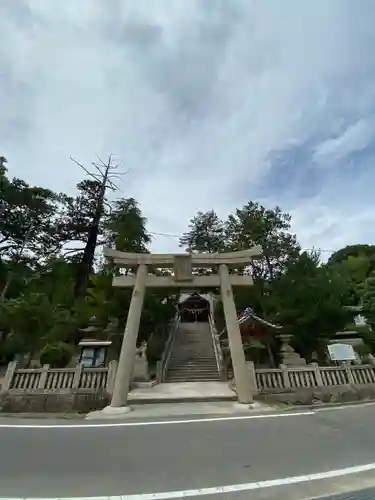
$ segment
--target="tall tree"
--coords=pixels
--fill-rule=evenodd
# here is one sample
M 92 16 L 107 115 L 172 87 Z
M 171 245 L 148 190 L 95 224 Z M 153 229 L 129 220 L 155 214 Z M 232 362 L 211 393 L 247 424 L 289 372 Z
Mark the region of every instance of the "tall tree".
M 269 301 L 272 307 L 275 319 L 284 326 L 286 332 L 293 335 L 295 344 L 301 354 L 310 362 L 313 351 L 319 351 L 321 340 L 326 340 L 343 328 L 350 318 L 350 314 L 344 309 L 346 293 L 346 280 L 333 268 L 319 265 L 318 255 L 303 252 L 297 260 L 288 265 L 287 270 L 274 283 L 270 294 Z
M 117 170 L 118 166 L 113 164 L 111 154 L 105 164 L 99 157 L 99 163 L 91 162 L 96 172 L 92 173 L 76 160 L 72 160 L 83 169 L 91 178 L 80 185 L 82 197 L 74 201 L 79 204 L 85 201 L 89 201 L 88 212 L 85 217 L 89 219 L 89 225 L 82 228 L 87 230 L 87 237 L 78 267 L 74 293 L 76 297 L 84 297 L 86 293 L 89 276 L 93 269 L 96 248 L 101 227 L 102 220 L 107 204 L 106 194 L 107 190 L 115 191 L 118 189 L 114 181 L 120 176 Z M 80 224 L 81 220 L 77 220 L 76 231 L 81 229 Z
M 0 162 L 0 248 L 1 268 L 0 272 L 1 290 L 0 297 L 3 301 L 18 269 L 23 272 L 26 265 L 34 269 L 53 254 L 59 251 L 59 246 L 56 241 L 55 235 L 56 221 L 58 217 L 58 208 L 60 197 L 51 191 L 40 187 L 31 186 L 20 179 L 14 178 L 10 181 L 7 177 L 7 172 L 4 157 Z
M 262 249 L 262 257 L 253 262 L 252 266 L 252 273 L 255 279 L 266 280 L 271 280 L 284 270 L 286 265 L 292 260 L 298 257 L 300 249 L 295 235 L 290 233 L 290 226 L 291 218 L 289 214 L 281 211 L 279 207 L 268 209 L 257 203 L 251 201 L 241 209 L 237 209 L 234 214 L 229 215 L 226 227 L 226 234 L 229 246 L 233 250 L 241 250 L 249 248 L 256 245 L 260 245 Z
M 181 247 L 185 247 L 188 252 L 194 253 L 198 252 L 207 253 L 219 252 L 225 250 L 225 227 L 223 221 L 222 222 L 213 209 L 207 212 L 198 212 L 190 221 L 189 226 L 189 230 L 182 235 L 179 242 Z
M 133 252 L 147 252 L 147 246 L 151 243 L 152 239 L 146 228 L 147 220 L 142 214 L 137 201 L 133 198 L 116 200 L 112 205 L 111 212 L 108 214 L 104 223 L 104 243 L 108 246 L 120 251 Z
M 14 178 L 11 182 L 2 176 L 1 206 L 0 219 L 0 254 L 9 258 L 17 256 L 19 258 L 20 253 L 27 254 L 31 258 L 39 259 L 57 250 L 53 232 L 55 227 L 59 196 L 47 189 L 31 186 L 19 179 Z
M 375 271 L 373 271 L 364 282 L 362 293 L 362 301 L 361 299 L 363 309 L 363 313 L 367 319 L 368 322 L 372 329 L 375 330 Z
M 360 257 L 369 259 L 374 269 L 375 265 L 375 245 L 359 244 L 355 245 L 349 245 L 333 253 L 328 260 L 328 264 L 339 263 L 348 260 L 349 257 Z
M 349 255 L 347 259 L 340 262 L 328 262 L 326 266 L 333 269 L 343 277 L 346 281 L 346 287 L 347 295 L 345 299 L 346 306 L 359 306 L 361 301 L 362 294 L 365 281 L 371 273 L 371 261 L 367 256 L 363 255 L 357 256 L 357 257 Z

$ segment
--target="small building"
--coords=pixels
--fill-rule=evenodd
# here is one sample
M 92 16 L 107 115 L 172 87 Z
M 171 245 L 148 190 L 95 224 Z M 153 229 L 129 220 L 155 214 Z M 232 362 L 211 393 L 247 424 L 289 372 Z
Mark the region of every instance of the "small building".
M 108 356 L 110 347 L 112 344 L 112 342 L 108 340 L 99 340 L 92 338 L 85 338 L 80 341 L 78 345 L 80 349 L 77 359 L 77 363 L 82 363 L 84 367 L 90 368 L 99 367 L 103 367 L 107 365 L 110 360 Z
M 276 365 L 275 357 L 277 356 L 278 344 L 276 336 L 282 331 L 283 327 L 267 321 L 255 314 L 251 307 L 247 307 L 239 317 L 238 321 L 245 351 L 246 358 L 253 360 L 258 367 L 267 367 Z M 228 344 L 226 328 L 221 331 L 220 337 L 224 352 L 228 352 Z
M 210 314 L 212 314 L 213 304 L 213 297 L 209 294 L 200 294 L 196 292 L 186 293 L 181 293 L 177 306 L 180 317 L 181 322 L 208 322 Z

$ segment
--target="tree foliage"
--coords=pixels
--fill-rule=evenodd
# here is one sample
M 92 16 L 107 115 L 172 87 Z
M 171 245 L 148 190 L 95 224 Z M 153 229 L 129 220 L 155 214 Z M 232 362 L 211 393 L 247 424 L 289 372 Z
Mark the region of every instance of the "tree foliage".
M 190 221 L 189 226 L 189 230 L 182 235 L 180 239 L 180 247 L 186 247 L 187 252 L 196 253 L 210 253 L 219 252 L 225 250 L 226 246 L 225 224 L 219 218 L 214 210 L 209 211 L 204 213 L 199 211 Z
M 327 266 L 320 266 L 316 255 L 303 252 L 298 259 L 290 264 L 285 274 L 281 275 L 274 284 L 270 298 L 271 308 L 274 316 L 280 324 L 284 326 L 285 331 L 293 335 L 295 345 L 298 350 L 309 362 L 313 352 L 319 352 L 321 346 L 338 331 L 342 330 L 350 318 L 347 311 L 343 308 L 345 296 L 345 278 L 333 269 Z
M 372 329 L 375 329 L 375 270 L 366 279 L 362 291 L 362 301 L 363 311 Z
M 337 263 L 345 261 L 350 257 L 363 257 L 368 259 L 375 264 L 375 245 L 361 244 L 355 245 L 350 245 L 343 248 L 333 253 L 330 257 L 328 261 L 329 264 Z

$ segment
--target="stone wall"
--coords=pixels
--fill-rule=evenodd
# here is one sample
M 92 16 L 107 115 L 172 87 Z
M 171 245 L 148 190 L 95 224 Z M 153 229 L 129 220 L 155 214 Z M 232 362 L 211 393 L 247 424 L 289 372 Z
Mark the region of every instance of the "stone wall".
M 69 392 L 61 393 L 55 392 L 51 393 L 39 392 L 35 392 L 29 393 L 13 391 L 9 391 L 0 393 L 0 412 L 7 413 L 85 413 L 96 410 L 101 410 L 110 403 L 110 395 L 104 391 L 94 392 Z
M 278 403 L 298 405 L 308 405 L 328 403 L 343 403 L 370 400 L 375 400 L 375 384 L 354 385 L 350 384 L 346 384 L 338 386 L 301 388 L 285 389 L 278 389 L 264 390 L 257 395 L 256 399 L 262 401 L 270 403 Z

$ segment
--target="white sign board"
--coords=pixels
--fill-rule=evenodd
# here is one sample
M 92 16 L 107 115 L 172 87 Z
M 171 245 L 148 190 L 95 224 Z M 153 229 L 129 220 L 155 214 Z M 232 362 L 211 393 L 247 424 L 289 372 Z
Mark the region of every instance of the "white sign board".
M 352 345 L 348 344 L 344 344 L 336 343 L 337 344 L 332 344 L 328 346 L 328 350 L 332 361 L 343 361 L 356 360 L 356 354 L 354 350 Z

